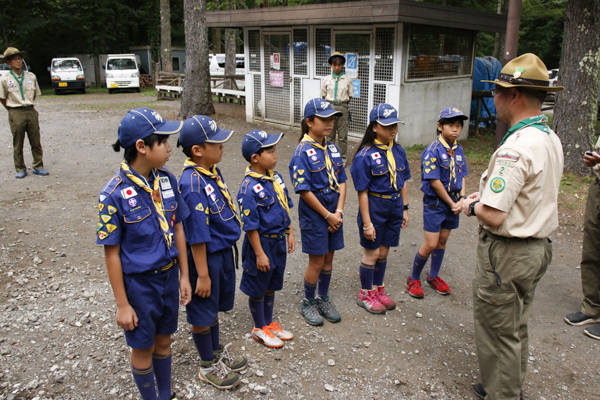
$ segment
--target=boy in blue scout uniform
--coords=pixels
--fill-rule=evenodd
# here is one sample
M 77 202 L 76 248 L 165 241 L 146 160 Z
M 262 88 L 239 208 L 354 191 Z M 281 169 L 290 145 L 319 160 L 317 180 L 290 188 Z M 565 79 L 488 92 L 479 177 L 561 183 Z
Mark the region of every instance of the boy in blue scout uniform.
M 243 271 L 240 290 L 249 296 L 249 305 L 254 324 L 251 338 L 268 347 L 275 348 L 283 347 L 284 341 L 293 340 L 293 334 L 282 329 L 279 322 L 273 322 L 273 315 L 275 292 L 282 289 L 286 262 L 286 251 L 292 253 L 295 248 L 295 240 L 291 228 L 290 209 L 293 205 L 281 175 L 273 170 L 277 163 L 276 146 L 284 134 L 270 135 L 264 131 L 254 130 L 244 136 L 242 143 L 242 154 L 249 163 L 237 197 L 240 207 L 240 213 L 242 220 L 242 228 L 246 233 L 242 249 Z
M 104 245 L 107 270 L 117 304 L 116 319 L 118 325 L 124 329 L 127 343 L 132 349 L 131 360 L 133 377 L 143 400 L 159 399 L 163 400 L 171 398 L 171 360 L 170 337 L 177 329 L 179 295 L 178 288 L 181 292 L 181 305 L 187 304 L 191 297 L 184 232 L 180 222 L 188 216 L 189 212 L 179 193 L 175 176 L 163 167 L 168 159 L 171 148 L 167 140 L 169 135 L 177 133 L 181 127 L 181 122 L 165 122 L 158 113 L 146 108 L 138 108 L 131 111 L 122 119 L 118 129 L 118 141 L 112 146 L 116 152 L 124 147 L 124 158 L 119 171 L 100 192 L 97 234 L 97 243 Z M 158 389 L 158 398 L 155 386 L 155 376 Z
M 236 281 L 233 248 L 240 236 L 240 221 L 233 201 L 220 171 L 216 166 L 222 159 L 224 143 L 228 141 L 234 132 L 220 129 L 211 118 L 200 115 L 189 117 L 184 123 L 179 137 L 178 146 L 182 147 L 185 155 L 189 157 L 185 162 L 179 185 L 183 199 L 192 212 L 183 223 L 188 245 L 188 257 L 190 265 L 189 277 L 193 293 L 192 298 L 186 309 L 188 323 L 192 324 L 192 336 L 201 359 L 199 379 L 208 383 L 219 389 L 228 389 L 239 385 L 239 375 L 230 371 L 239 371 L 245 369 L 248 361 L 242 357 L 235 358 L 226 346 L 222 347 L 219 340 L 219 330 L 218 311 L 231 311 L 234 305 L 235 285 Z
M 390 248 L 399 246 L 400 231 L 408 225 L 407 182 L 411 176 L 406 154 L 401 145 L 394 140 L 398 132 L 398 124 L 403 122 L 397 118 L 397 112 L 391 105 L 383 103 L 374 107 L 370 113 L 370 122 L 351 166 L 351 172 L 359 201 L 359 212 L 357 218 L 360 243 L 364 250 L 364 255 L 360 265 L 361 289 L 356 303 L 371 313 L 380 314 L 395 308 L 396 304 L 385 292 L 384 278 L 387 264 L 387 256 Z
M 332 108 L 330 104 L 323 99 L 317 98 L 309 101 L 305 106 L 301 128 L 303 135 L 290 161 L 289 171 L 295 190 L 300 196 L 298 209 L 302 241 L 302 252 L 309 254 L 309 261 L 304 279 L 305 298 L 302 303 L 301 312 L 308 324 L 316 326 L 324 325 L 322 314 L 329 322 L 338 323 L 341 319 L 333 303 L 329 301 L 328 291 L 331 275 L 334 252 L 343 248 L 343 210 L 346 193 L 346 176 L 340 152 L 336 146 L 326 139 L 333 127 L 335 119 L 340 113 Z M 319 296 L 315 298 L 317 283 Z
M 418 298 L 424 297 L 424 293 L 421 287 L 420 275 L 431 254 L 432 256 L 430 271 L 427 277 L 427 283 L 435 289 L 438 294 L 448 295 L 451 291 L 447 283 L 438 276 L 444 256 L 446 244 L 451 230 L 458 228 L 460 214 L 465 197 L 465 177 L 468 173 L 467 165 L 462 147 L 456 142 L 468 117 L 456 108 L 450 107 L 442 110 L 438 118 L 437 127 L 438 138 L 423 151 L 421 158 L 421 177 L 424 209 L 423 213 L 424 225 L 424 243 L 415 256 L 412 273 L 407 280 L 406 292 L 413 297 Z

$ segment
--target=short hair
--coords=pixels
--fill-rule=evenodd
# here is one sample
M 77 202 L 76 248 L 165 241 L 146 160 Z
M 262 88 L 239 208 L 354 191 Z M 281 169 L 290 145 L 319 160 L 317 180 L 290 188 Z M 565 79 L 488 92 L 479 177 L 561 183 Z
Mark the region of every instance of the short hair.
M 189 158 L 192 158 L 192 147 L 194 146 L 190 146 L 182 149 L 183 153 Z M 175 146 L 179 147 L 183 147 L 182 146 L 180 142 L 178 138 L 177 145 Z M 204 143 L 197 144 L 203 147 L 204 149 Z
M 461 127 L 464 127 L 464 118 L 457 116 L 458 117 L 446 118 L 442 118 L 437 122 L 443 126 L 447 124 L 454 124 L 457 120 L 461 122 Z M 436 131 L 438 135 L 442 133 L 441 132 L 436 126 Z
M 253 154 L 253 155 L 255 154 L 259 156 L 266 150 L 268 150 L 276 146 L 274 145 L 266 147 L 264 147 L 260 148 L 258 151 Z
M 339 56 L 335 56 L 331 57 L 329 64 L 332 65 L 337 62 L 339 62 L 337 61 L 341 62 L 343 66 L 345 63 L 345 61 L 343 57 Z
M 138 153 L 135 143 L 125 148 L 124 149 L 124 160 L 129 163 L 133 162 L 137 159 Z M 169 136 L 165 135 L 152 134 L 143 139 L 144 145 L 153 148 L 154 144 L 163 140 L 167 140 Z M 114 152 L 119 152 L 122 147 L 123 147 L 119 140 L 112 145 Z
M 546 91 L 523 88 L 517 88 L 524 95 L 528 102 L 533 106 L 541 108 L 543 104 L 544 99 L 548 93 Z

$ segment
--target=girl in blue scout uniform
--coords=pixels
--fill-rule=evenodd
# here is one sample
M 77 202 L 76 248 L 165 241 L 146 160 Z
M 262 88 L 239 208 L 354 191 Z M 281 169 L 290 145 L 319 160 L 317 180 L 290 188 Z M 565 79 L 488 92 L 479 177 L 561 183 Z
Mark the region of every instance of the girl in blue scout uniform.
M 198 378 L 220 389 L 229 389 L 239 384 L 239 375 L 228 370 L 239 371 L 246 367 L 247 361 L 242 357 L 237 358 L 232 355 L 227 346 L 220 346 L 218 312 L 232 310 L 234 305 L 235 285 L 236 281 L 233 248 L 241 234 L 239 217 L 233 201 L 220 171 L 216 166 L 222 159 L 224 143 L 230 139 L 234 132 L 220 129 L 211 118 L 200 115 L 189 117 L 184 123 L 179 137 L 178 146 L 182 147 L 185 155 L 189 157 L 185 162 L 179 185 L 183 199 L 191 211 L 189 216 L 183 223 L 188 245 L 188 257 L 190 264 L 190 272 L 189 277 L 193 293 L 190 303 L 186 306 L 187 320 L 192 326 L 192 336 L 202 361 Z
M 118 141 L 112 146 L 116 152 L 124 148 L 124 158 L 119 171 L 100 192 L 97 234 L 97 243 L 104 246 L 107 269 L 117 305 L 116 318 L 118 326 L 124 329 L 127 343 L 132 349 L 131 360 L 133 377 L 143 400 L 158 399 L 163 400 L 171 398 L 171 336 L 177 329 L 179 294 L 181 290 L 181 305 L 189 304 L 191 296 L 184 232 L 180 222 L 188 216 L 189 212 L 178 191 L 176 178 L 167 170 L 162 168 L 168 159 L 171 148 L 168 142 L 168 135 L 177 133 L 181 127 L 181 122 L 165 122 L 158 113 L 146 108 L 139 108 L 130 111 L 121 121 L 118 130 Z M 155 388 L 155 377 L 158 394 Z
M 427 283 L 431 286 L 440 294 L 445 295 L 450 294 L 451 290 L 445 281 L 438 276 L 442 263 L 448 238 L 451 230 L 459 227 L 459 217 L 465 197 L 465 176 L 469 174 L 462 147 L 456 142 L 462 130 L 464 121 L 469 118 L 460 111 L 452 106 L 441 111 L 437 124 L 438 138 L 423 151 L 421 158 L 421 177 L 423 196 L 424 243 L 416 254 L 414 260 L 412 273 L 407 280 L 406 292 L 413 297 L 420 298 L 424 297 L 420 279 L 421 273 L 430 255 L 432 255 L 430 272 L 427 277 Z
M 246 231 L 242 249 L 243 273 L 239 290 L 249 296 L 249 305 L 254 324 L 251 335 L 253 339 L 268 347 L 275 348 L 283 347 L 284 341 L 293 340 L 293 334 L 282 329 L 279 322 L 273 322 L 273 315 L 275 292 L 282 289 L 286 262 L 286 251 L 292 253 L 295 248 L 295 240 L 291 229 L 290 208 L 294 206 L 281 176 L 273 170 L 277 164 L 276 145 L 284 134 L 270 135 L 263 131 L 254 130 L 244 136 L 242 143 L 242 154 L 249 163 L 237 197 L 240 207 L 240 215 L 242 219 L 242 229 Z
M 411 177 L 407 156 L 401 145 L 394 140 L 398 132 L 398 124 L 403 122 L 397 118 L 397 112 L 391 105 L 383 103 L 372 108 L 369 118 L 370 122 L 351 166 L 351 172 L 359 201 L 358 223 L 360 243 L 365 250 L 360 266 L 361 289 L 358 296 L 357 304 L 373 314 L 380 314 L 394 308 L 397 304 L 388 297 L 385 291 L 384 279 L 389 248 L 399 246 L 400 231 L 409 224 L 406 181 Z
M 333 303 L 329 301 L 328 291 L 331 275 L 334 252 L 344 248 L 342 223 L 343 211 L 346 194 L 346 176 L 340 152 L 334 144 L 326 140 L 333 126 L 335 117 L 341 113 L 334 110 L 328 102 L 320 98 L 310 100 L 305 106 L 302 124 L 302 136 L 290 162 L 289 169 L 295 191 L 301 195 L 298 208 L 303 252 L 309 254 L 309 260 L 304 279 L 305 298 L 302 303 L 301 312 L 309 324 L 317 326 L 323 325 L 323 317 L 331 322 L 340 322 L 341 318 Z M 319 284 L 318 297 L 314 298 L 318 282 Z

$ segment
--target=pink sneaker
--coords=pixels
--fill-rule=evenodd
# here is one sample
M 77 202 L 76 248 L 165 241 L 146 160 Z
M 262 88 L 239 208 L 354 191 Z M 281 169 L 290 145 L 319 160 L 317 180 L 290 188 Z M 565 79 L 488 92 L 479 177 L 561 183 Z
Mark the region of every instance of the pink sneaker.
M 391 310 L 395 308 L 396 307 L 396 303 L 394 300 L 390 299 L 385 291 L 385 285 L 381 285 L 383 286 L 379 286 L 376 288 L 376 292 L 377 300 L 383 305 L 384 305 L 387 310 Z
M 360 307 L 365 308 L 369 312 L 373 314 L 382 314 L 386 312 L 386 307 L 380 303 L 377 297 L 376 289 L 369 290 L 369 291 L 361 289 L 358 296 L 357 303 Z
M 421 287 L 421 281 L 419 280 L 412 280 L 410 276 L 407 280 L 407 284 L 405 292 L 409 294 L 411 296 L 417 298 L 422 298 L 424 297 L 424 293 Z

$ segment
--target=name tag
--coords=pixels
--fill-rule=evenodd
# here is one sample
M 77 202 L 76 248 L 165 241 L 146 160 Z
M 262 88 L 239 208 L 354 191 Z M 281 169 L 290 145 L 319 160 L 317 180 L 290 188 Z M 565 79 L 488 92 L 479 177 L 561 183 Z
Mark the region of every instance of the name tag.
M 163 191 L 167 190 L 172 189 L 172 187 L 170 181 L 168 177 L 160 177 L 159 179 L 161 188 Z
M 171 188 L 170 190 L 164 191 L 162 193 L 162 197 L 165 199 L 175 197 L 174 192 Z

